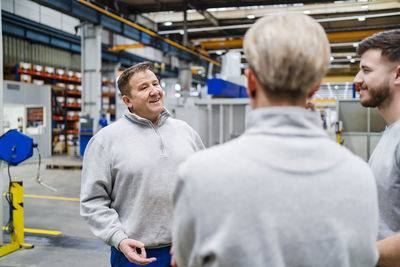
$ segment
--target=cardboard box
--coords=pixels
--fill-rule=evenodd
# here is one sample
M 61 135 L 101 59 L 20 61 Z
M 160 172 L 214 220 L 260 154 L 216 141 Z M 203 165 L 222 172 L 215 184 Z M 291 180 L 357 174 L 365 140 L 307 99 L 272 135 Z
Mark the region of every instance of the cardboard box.
M 58 87 L 65 88 L 66 85 L 63 83 L 58 83 L 56 84 Z
M 63 153 L 65 148 L 65 142 L 61 141 L 59 141 L 55 143 L 53 150 L 54 153 Z
M 32 68 L 32 64 L 27 62 L 19 62 L 19 68 L 27 70 L 31 70 Z
M 32 78 L 31 75 L 25 74 L 21 74 L 20 77 L 20 82 L 26 83 L 30 83 L 32 82 Z
M 39 72 L 43 72 L 44 69 L 42 65 L 38 65 L 34 64 L 33 66 L 33 70 Z
M 46 66 L 45 66 L 44 70 L 45 72 L 50 74 L 54 74 L 55 70 L 54 67 Z
M 56 74 L 62 76 L 66 74 L 66 73 L 65 69 L 58 68 L 57 70 L 56 68 Z
M 37 79 L 33 79 L 33 82 L 31 83 L 38 85 L 44 85 L 44 80 Z

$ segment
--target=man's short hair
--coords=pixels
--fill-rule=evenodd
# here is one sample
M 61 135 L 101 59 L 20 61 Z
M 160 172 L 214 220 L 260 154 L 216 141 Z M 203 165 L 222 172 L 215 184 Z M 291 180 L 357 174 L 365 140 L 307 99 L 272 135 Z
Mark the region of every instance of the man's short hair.
M 137 73 L 146 71 L 147 70 L 153 71 L 153 65 L 149 62 L 144 62 L 140 63 L 130 67 L 123 72 L 118 79 L 118 87 L 122 95 L 130 95 L 130 88 L 131 90 L 129 83 L 131 77 Z
M 400 62 L 400 29 L 395 29 L 397 30 L 392 30 L 378 33 L 366 38 L 360 42 L 357 48 L 357 54 L 360 56 L 364 54 L 367 50 L 372 49 L 381 49 L 381 55 L 383 56 L 391 62 Z
M 261 18 L 247 31 L 244 41 L 244 50 L 250 68 L 254 73 L 264 90 L 268 94 L 287 94 L 295 96 L 302 95 L 308 95 L 318 84 L 326 73 L 328 69 L 330 61 L 330 49 L 328 39 L 322 26 L 309 16 L 301 14 L 279 14 Z

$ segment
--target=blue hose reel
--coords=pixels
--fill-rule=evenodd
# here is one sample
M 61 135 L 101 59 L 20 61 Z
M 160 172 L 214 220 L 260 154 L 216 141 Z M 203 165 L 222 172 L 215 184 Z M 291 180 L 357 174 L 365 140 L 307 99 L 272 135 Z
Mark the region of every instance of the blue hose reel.
M 9 163 L 14 166 L 25 160 L 29 158 L 33 155 L 33 148 L 34 146 L 32 138 L 14 129 L 15 130 L 10 130 L 1 136 L 0 137 L 0 159 Z

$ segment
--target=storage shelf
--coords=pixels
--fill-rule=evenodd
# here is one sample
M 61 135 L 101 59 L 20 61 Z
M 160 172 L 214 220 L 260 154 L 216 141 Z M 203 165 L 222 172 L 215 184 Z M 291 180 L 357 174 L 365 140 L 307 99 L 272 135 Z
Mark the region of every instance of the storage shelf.
M 77 90 L 66 90 L 67 95 L 72 96 L 81 96 L 81 91 Z
M 79 134 L 79 130 L 77 129 L 69 129 L 68 131 L 67 129 L 67 134 L 75 134 L 75 135 Z
M 114 97 L 115 99 L 115 92 L 102 92 L 102 97 Z
M 81 83 L 81 79 L 80 78 L 65 76 L 54 74 L 43 72 L 41 72 L 29 70 L 18 68 L 18 73 L 29 74 L 29 75 L 41 77 L 46 78 L 51 78 L 60 80 L 64 81 L 75 82 Z

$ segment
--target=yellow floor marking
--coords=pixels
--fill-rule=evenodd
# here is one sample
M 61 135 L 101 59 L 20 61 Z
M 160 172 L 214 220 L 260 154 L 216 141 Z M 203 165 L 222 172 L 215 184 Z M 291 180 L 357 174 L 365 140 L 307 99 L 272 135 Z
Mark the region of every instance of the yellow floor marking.
M 34 198 L 51 199 L 61 200 L 72 201 L 78 201 L 79 203 L 80 199 L 78 198 L 63 197 L 51 196 L 44 196 L 38 195 L 24 194 L 24 197 L 29 198 Z
M 28 228 L 24 228 L 24 232 L 31 233 L 47 234 L 50 235 L 59 235 L 63 232 L 57 231 L 48 230 L 34 229 Z M 8 230 L 8 227 L 3 227 L 3 230 Z

